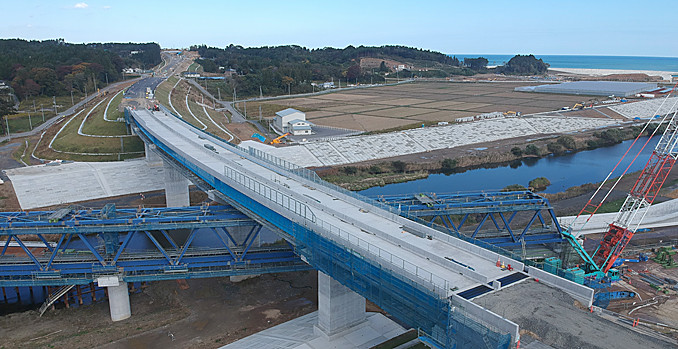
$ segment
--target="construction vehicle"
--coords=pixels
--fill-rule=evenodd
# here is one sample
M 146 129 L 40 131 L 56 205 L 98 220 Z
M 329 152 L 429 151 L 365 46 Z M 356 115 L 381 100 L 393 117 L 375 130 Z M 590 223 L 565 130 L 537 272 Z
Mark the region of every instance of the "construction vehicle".
M 274 145 L 272 144 L 277 144 L 281 143 L 281 140 L 287 136 L 291 134 L 290 133 L 286 133 L 270 141 L 269 144 Z
M 503 113 L 504 116 L 510 116 L 508 117 L 515 116 L 521 116 L 521 112 L 509 111 Z
M 588 280 L 606 278 L 613 279 L 618 278 L 618 271 L 612 268 L 615 262 L 638 229 L 651 205 L 654 201 L 678 157 L 678 112 L 675 102 L 669 112 L 660 120 L 660 126 L 666 126 L 655 148 L 613 221 L 601 240 L 598 247 L 589 255 L 578 240 L 579 234 L 572 230 L 578 218 L 587 218 L 584 223 L 579 229 L 583 228 L 595 214 L 615 188 L 648 143 L 662 127 L 657 127 L 642 146 L 631 162 L 614 182 L 601 200 L 597 202 L 596 198 L 621 163 L 649 126 L 651 120 L 646 123 L 644 127 L 626 152 L 591 197 L 577 216 L 562 233 L 563 237 L 567 240 L 584 262 L 584 265 L 580 265 L 585 276 Z M 669 93 L 657 112 L 668 99 Z
M 158 104 L 154 104 L 150 109 L 149 107 L 149 110 L 154 111 L 160 111 L 159 105 Z
M 574 110 L 579 110 L 584 108 L 584 105 L 581 103 L 577 103 L 571 108 Z

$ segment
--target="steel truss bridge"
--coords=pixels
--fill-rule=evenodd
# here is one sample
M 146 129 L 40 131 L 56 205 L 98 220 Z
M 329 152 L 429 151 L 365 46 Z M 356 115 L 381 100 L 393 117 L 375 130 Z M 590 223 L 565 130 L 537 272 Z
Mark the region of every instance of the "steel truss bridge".
M 422 193 L 413 195 L 383 196 L 374 198 L 399 209 L 404 217 L 421 217 L 430 227 L 434 224 L 443 225 L 450 234 L 459 235 L 463 234 L 469 237 L 483 241 L 493 245 L 511 249 L 527 246 L 566 242 L 561 235 L 562 231 L 554 212 L 548 200 L 529 191 L 514 191 L 512 192 L 483 192 L 448 194 Z
M 0 212 L 0 235 L 4 241 L 0 255 L 0 286 L 43 286 L 88 284 L 102 275 L 118 274 L 127 282 L 223 276 L 304 270 L 311 268 L 296 255 L 291 245 L 283 240 L 265 247 L 258 243 L 262 226 L 242 213 L 229 206 L 202 206 L 178 208 L 157 208 L 117 209 L 109 203 L 101 210 L 84 210 L 70 207 L 54 211 Z

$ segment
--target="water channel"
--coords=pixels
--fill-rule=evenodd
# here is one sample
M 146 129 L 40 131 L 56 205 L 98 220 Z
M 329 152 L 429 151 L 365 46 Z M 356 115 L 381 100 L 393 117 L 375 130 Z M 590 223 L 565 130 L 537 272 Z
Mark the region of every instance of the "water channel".
M 458 192 L 499 190 L 509 185 L 518 184 L 528 187 L 529 181 L 538 177 L 545 177 L 550 180 L 551 184 L 543 193 L 555 193 L 563 191 L 571 187 L 589 183 L 602 181 L 631 145 L 634 140 L 629 140 L 616 145 L 557 156 L 549 156 L 538 159 L 526 159 L 513 164 L 508 164 L 493 168 L 481 168 L 468 170 L 460 173 L 444 174 L 431 174 L 428 178 L 402 183 L 389 184 L 382 187 L 375 187 L 364 190 L 359 193 L 367 196 L 394 195 L 424 192 L 449 193 Z M 642 170 L 646 163 L 659 138 L 658 136 L 652 138 L 637 159 L 631 166 L 629 173 Z M 612 176 L 619 176 L 648 138 L 639 139 Z

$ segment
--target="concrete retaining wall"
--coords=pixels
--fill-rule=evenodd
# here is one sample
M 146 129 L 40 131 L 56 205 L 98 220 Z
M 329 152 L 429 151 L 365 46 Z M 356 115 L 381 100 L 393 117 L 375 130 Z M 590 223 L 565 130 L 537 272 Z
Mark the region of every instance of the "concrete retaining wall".
M 562 290 L 567 293 L 587 307 L 591 307 L 593 303 L 594 290 L 588 287 L 571 281 L 534 267 L 527 267 L 527 273 L 533 277 L 539 279 L 539 281 Z

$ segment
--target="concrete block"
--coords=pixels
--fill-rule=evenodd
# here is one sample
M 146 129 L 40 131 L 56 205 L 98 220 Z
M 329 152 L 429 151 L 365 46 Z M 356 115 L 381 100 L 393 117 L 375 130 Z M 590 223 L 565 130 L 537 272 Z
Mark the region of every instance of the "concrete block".
M 119 278 L 116 276 L 103 276 L 105 277 L 100 277 L 96 280 L 99 287 L 104 287 L 119 286 L 120 282 L 119 283 Z

